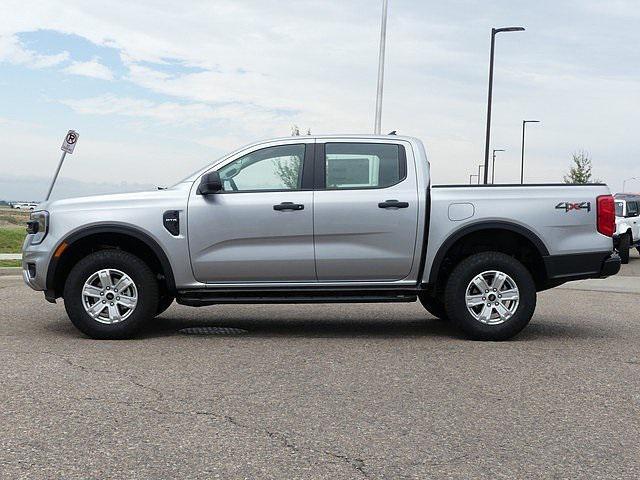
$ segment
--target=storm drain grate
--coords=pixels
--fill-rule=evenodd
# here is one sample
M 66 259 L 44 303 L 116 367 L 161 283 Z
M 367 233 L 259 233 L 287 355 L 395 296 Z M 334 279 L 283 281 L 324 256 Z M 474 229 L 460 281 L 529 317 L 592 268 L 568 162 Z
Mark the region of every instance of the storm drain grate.
M 204 327 L 191 327 L 180 329 L 179 332 L 180 333 L 188 335 L 238 335 L 242 334 L 247 333 L 247 330 L 237 328 L 229 327 L 224 327 L 206 326 Z

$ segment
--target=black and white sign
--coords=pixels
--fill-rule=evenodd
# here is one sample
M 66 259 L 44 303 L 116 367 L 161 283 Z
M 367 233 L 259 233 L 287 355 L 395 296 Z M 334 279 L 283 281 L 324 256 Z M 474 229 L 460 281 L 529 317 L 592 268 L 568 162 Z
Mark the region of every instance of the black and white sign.
M 72 154 L 74 150 L 76 144 L 80 134 L 73 130 L 69 130 L 62 144 L 61 149 L 67 153 Z

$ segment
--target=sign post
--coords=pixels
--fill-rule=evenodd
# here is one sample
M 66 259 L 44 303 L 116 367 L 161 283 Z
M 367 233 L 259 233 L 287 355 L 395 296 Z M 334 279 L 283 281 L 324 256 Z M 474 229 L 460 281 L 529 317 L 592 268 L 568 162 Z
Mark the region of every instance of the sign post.
M 76 144 L 80 134 L 73 130 L 69 130 L 64 139 L 61 149 L 63 152 L 51 183 L 46 196 L 45 201 L 48 201 L 50 197 L 52 191 L 67 153 L 72 154 L 74 150 Z

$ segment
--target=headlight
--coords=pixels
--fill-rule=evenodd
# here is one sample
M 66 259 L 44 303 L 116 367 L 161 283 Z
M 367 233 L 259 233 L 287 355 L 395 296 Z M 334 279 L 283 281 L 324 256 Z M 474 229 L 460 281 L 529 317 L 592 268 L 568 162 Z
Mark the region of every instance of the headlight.
M 27 234 L 32 235 L 31 242 L 33 244 L 38 244 L 42 242 L 47 234 L 48 230 L 49 218 L 49 213 L 46 211 L 38 211 L 30 213 L 30 220 L 27 224 Z

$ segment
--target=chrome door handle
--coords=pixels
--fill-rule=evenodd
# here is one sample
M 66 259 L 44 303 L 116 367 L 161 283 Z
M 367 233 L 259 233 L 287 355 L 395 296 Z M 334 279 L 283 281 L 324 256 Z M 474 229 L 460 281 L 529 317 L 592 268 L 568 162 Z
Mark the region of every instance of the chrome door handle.
M 381 208 L 408 208 L 410 203 L 406 202 L 401 202 L 397 200 L 385 200 L 387 201 L 378 203 L 378 207 Z
M 305 205 L 301 204 L 296 204 L 292 202 L 282 202 L 282 203 L 275 205 L 273 205 L 273 209 L 277 211 L 292 210 L 298 211 L 299 210 L 303 210 Z

